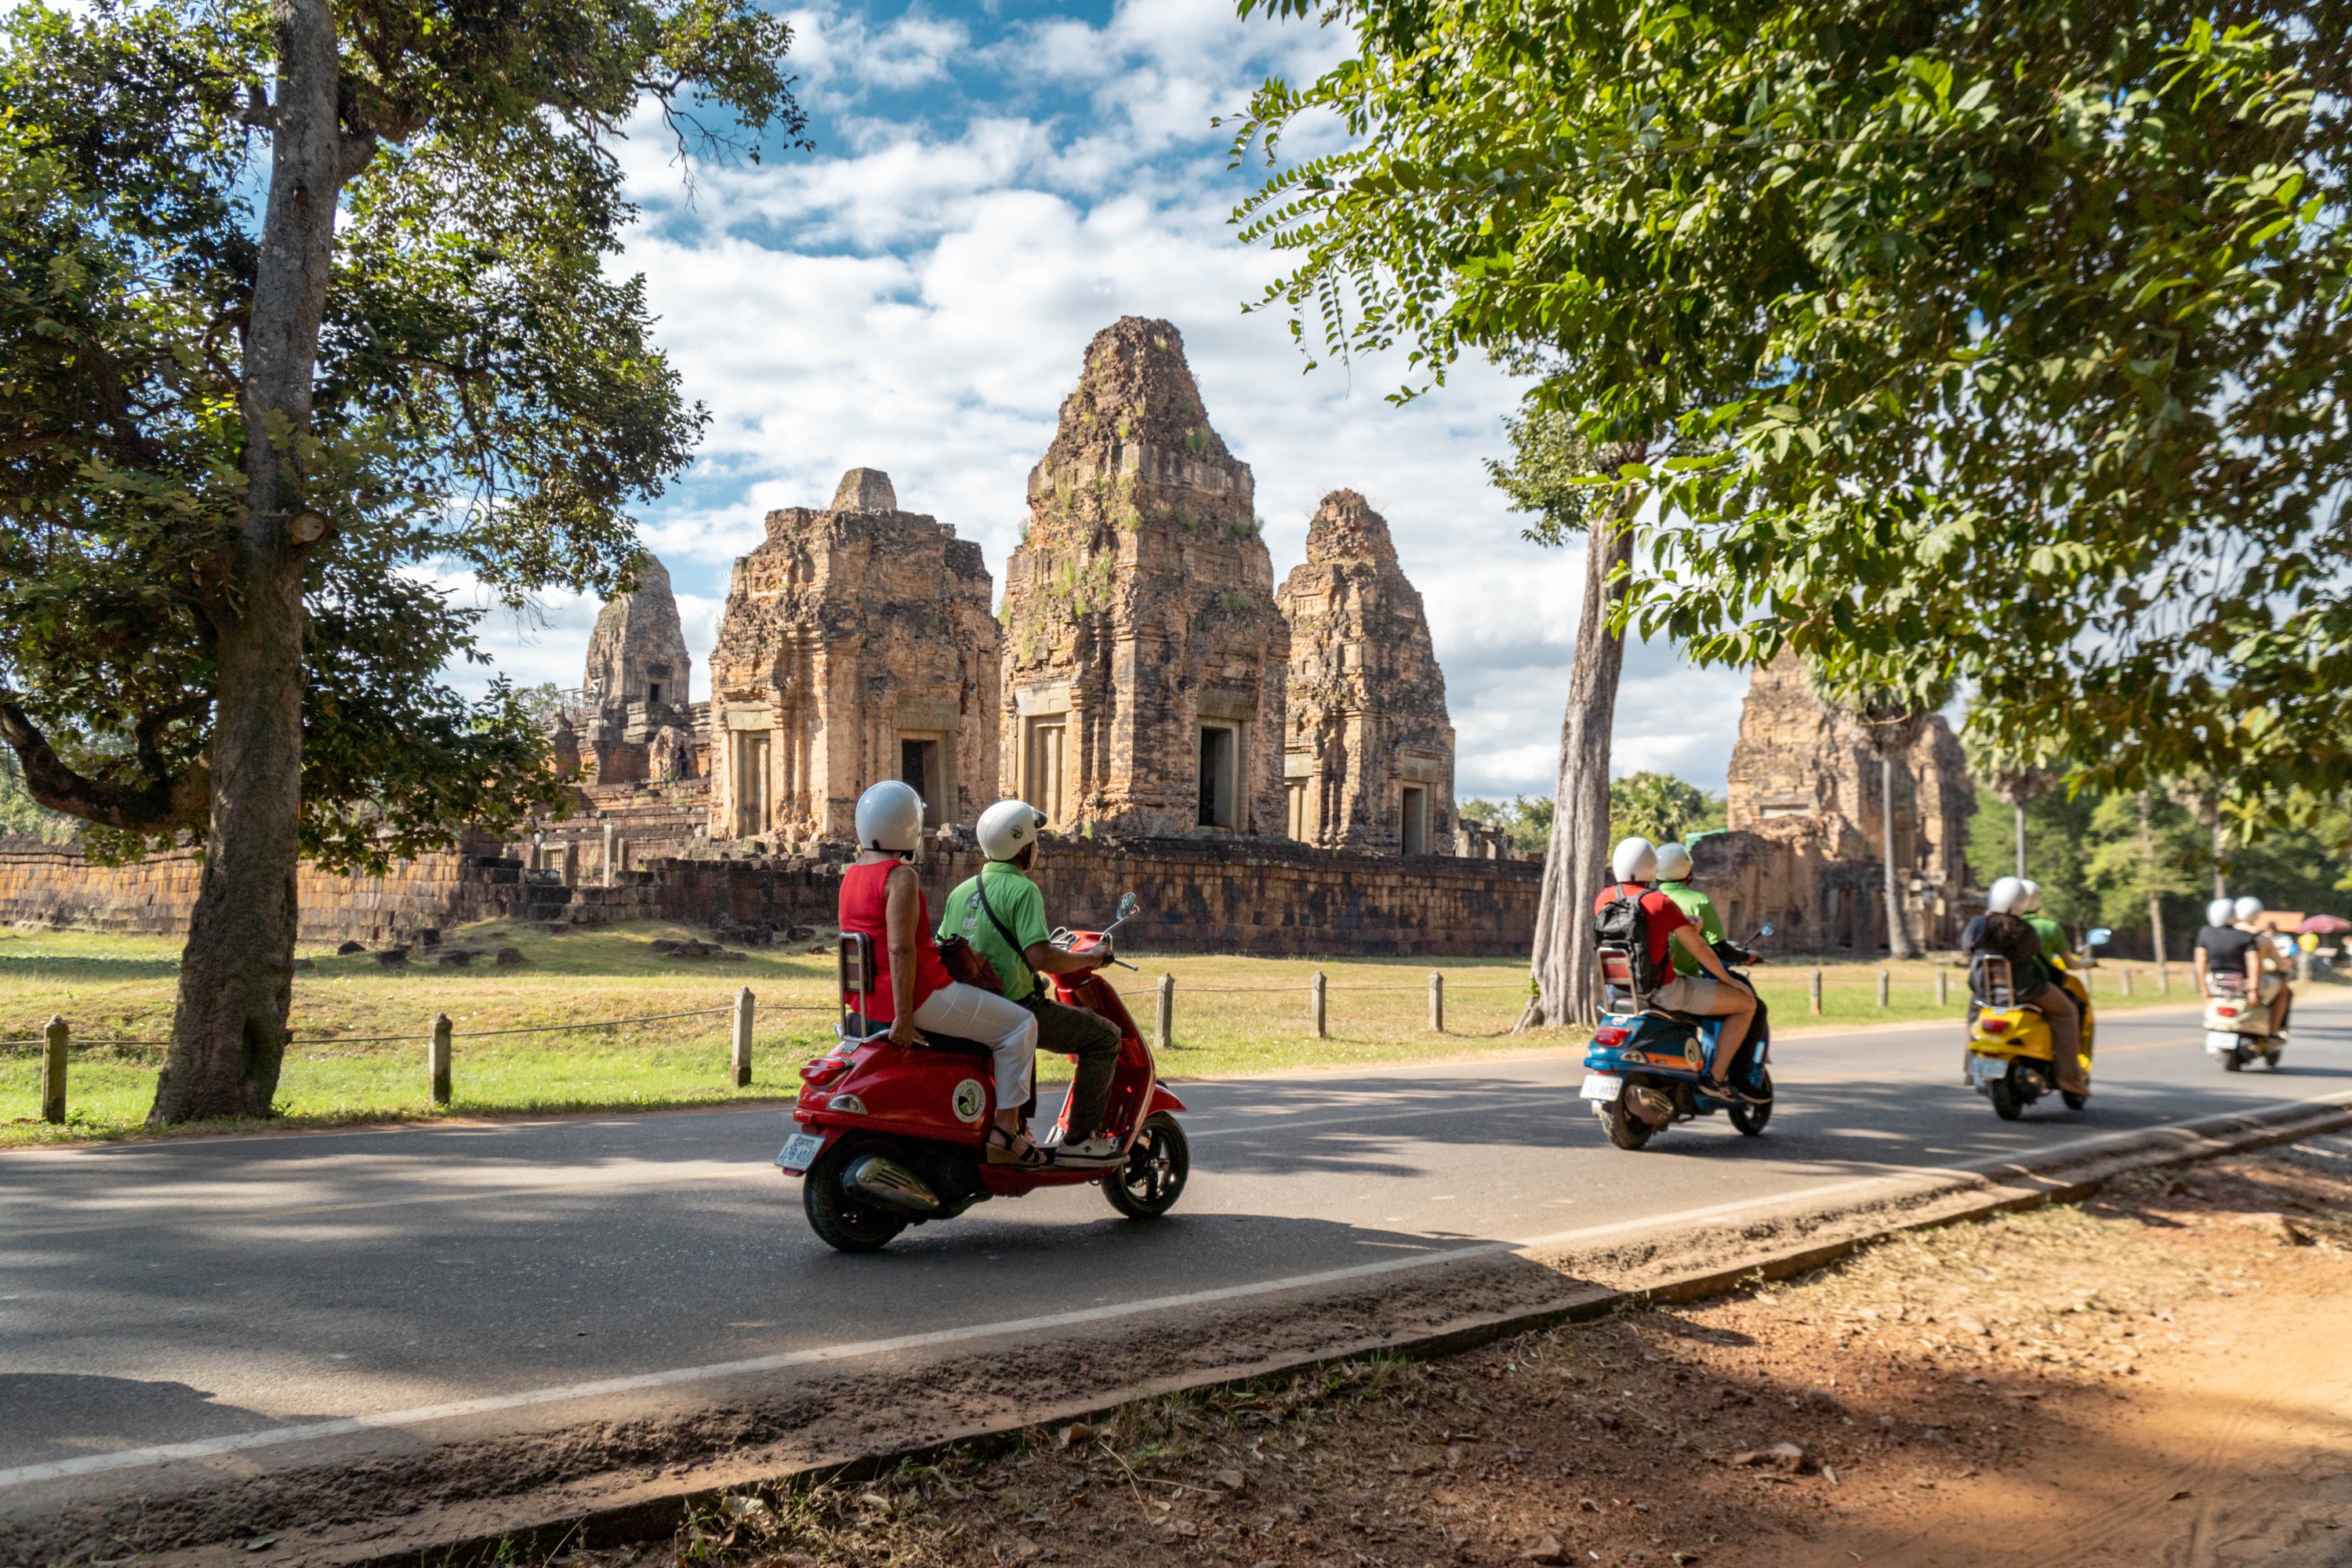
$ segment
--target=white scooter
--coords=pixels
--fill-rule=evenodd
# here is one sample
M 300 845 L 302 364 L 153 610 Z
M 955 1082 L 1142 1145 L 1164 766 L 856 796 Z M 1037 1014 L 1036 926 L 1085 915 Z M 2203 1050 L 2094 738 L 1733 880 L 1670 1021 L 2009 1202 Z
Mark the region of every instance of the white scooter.
M 2216 973 L 2208 977 L 2213 992 L 2206 1003 L 2203 1023 L 2206 1052 L 2227 1071 L 2237 1072 L 2257 1058 L 2274 1070 L 2283 1050 L 2285 1037 L 2269 1033 L 2270 1006 L 2248 995 L 2245 976 L 2234 973 Z

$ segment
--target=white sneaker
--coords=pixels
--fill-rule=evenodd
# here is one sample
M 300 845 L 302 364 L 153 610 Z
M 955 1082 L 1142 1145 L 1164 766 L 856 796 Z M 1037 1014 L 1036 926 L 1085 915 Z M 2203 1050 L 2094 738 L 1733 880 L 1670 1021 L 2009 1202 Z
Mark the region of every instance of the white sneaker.
M 1059 1141 L 1051 1145 L 1056 1164 L 1113 1163 L 1122 1158 L 1122 1152 L 1117 1142 L 1099 1133 L 1081 1141 Z

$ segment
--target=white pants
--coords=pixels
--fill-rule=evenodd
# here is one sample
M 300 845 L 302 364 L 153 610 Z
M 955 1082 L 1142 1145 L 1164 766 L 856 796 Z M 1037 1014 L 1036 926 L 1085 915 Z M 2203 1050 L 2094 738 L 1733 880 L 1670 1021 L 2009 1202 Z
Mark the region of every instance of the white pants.
M 1003 996 L 962 983 L 952 983 L 927 998 L 915 1013 L 913 1022 L 920 1029 L 982 1042 L 990 1047 L 994 1066 L 996 1107 L 1000 1110 L 1021 1109 L 1030 1098 L 1037 1030 L 1034 1016 L 1026 1009 Z

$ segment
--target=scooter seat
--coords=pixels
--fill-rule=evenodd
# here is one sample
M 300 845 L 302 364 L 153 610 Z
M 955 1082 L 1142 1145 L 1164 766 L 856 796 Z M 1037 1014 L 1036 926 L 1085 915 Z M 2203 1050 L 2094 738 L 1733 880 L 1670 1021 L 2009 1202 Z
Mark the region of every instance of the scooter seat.
M 919 1034 L 919 1042 L 928 1048 L 944 1053 L 980 1057 L 984 1058 L 992 1057 L 992 1047 L 983 1043 L 966 1038 L 932 1032 Z
M 1661 1018 L 1695 1027 L 1702 1027 L 1710 1021 L 1710 1016 L 1653 1006 L 1645 1011 L 1645 1016 Z

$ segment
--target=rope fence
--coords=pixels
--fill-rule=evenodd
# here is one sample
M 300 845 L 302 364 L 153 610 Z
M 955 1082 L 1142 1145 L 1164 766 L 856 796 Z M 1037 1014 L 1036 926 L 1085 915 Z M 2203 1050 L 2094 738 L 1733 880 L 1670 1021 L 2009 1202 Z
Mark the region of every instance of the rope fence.
M 832 1004 L 760 1003 L 747 986 L 729 1005 L 611 1019 L 458 1032 L 446 1014 L 436 1015 L 425 1033 L 358 1037 L 336 1036 L 289 1037 L 289 1047 L 425 1043 L 428 1092 L 433 1105 L 445 1108 L 453 1101 L 454 1046 L 456 1041 L 552 1034 L 569 1034 L 725 1015 L 730 1016 L 729 1078 L 736 1089 L 751 1086 L 753 1027 L 757 1013 L 824 1013 L 835 1010 Z M 41 1120 L 58 1125 L 67 1120 L 68 1053 L 75 1047 L 168 1047 L 170 1040 L 104 1037 L 74 1038 L 70 1024 L 61 1016 L 52 1016 L 42 1037 L 0 1037 L 0 1046 L 42 1046 Z

